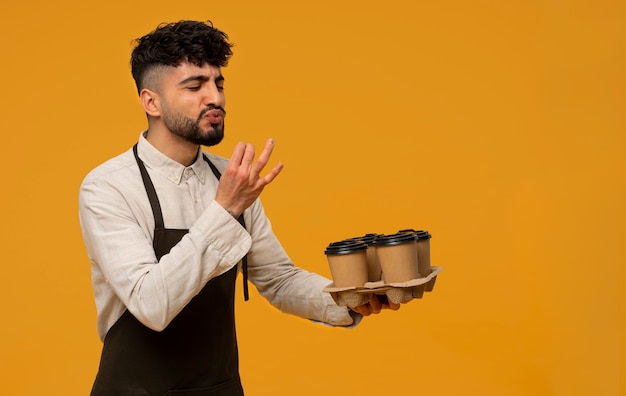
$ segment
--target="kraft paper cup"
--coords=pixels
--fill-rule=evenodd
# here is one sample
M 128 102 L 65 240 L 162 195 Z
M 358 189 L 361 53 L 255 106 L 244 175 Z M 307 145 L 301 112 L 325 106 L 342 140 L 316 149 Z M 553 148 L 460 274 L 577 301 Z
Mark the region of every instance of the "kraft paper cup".
M 430 261 L 430 239 L 433 237 L 426 231 L 418 231 L 416 234 L 417 242 L 417 246 L 418 262 L 420 274 L 424 277 L 428 276 L 432 272 Z
M 421 277 L 427 277 L 432 271 L 430 263 L 430 242 L 431 234 L 424 230 L 405 229 L 398 232 L 401 233 L 405 232 L 414 234 L 417 242 L 418 269 Z
M 370 233 L 353 239 L 359 240 L 367 244 L 368 248 L 367 250 L 368 274 L 368 282 L 379 282 L 382 278 L 382 272 L 379 261 L 376 254 L 376 247 L 373 243 L 378 235 L 374 233 Z
M 382 276 L 386 284 L 401 283 L 419 278 L 420 274 L 418 269 L 417 250 L 417 246 L 415 237 L 412 233 L 402 232 L 389 235 L 380 235 L 374 240 L 373 244 L 376 249 L 376 254 L 382 270 Z
M 341 241 L 329 244 L 325 251 L 331 272 L 334 286 L 339 288 L 362 287 L 368 280 L 367 244 L 361 241 Z

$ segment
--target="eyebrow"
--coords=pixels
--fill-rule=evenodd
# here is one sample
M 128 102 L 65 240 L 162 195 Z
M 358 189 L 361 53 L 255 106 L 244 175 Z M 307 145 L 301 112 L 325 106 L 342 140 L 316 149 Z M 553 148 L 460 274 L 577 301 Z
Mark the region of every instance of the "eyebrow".
M 183 85 L 193 81 L 204 82 L 211 80 L 208 76 L 204 75 L 194 75 L 185 79 L 178 83 L 178 85 Z M 216 82 L 224 81 L 224 77 L 220 74 L 215 79 Z

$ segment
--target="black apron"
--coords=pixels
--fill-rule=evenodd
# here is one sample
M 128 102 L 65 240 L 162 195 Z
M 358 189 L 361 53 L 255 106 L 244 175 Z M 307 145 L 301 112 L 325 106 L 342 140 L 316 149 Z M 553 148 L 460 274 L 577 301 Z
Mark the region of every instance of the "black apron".
M 105 336 L 99 369 L 91 392 L 92 396 L 108 395 L 113 396 L 138 395 L 243 396 L 243 389 L 239 378 L 237 344 L 235 328 L 234 305 L 235 281 L 237 274 L 237 266 L 209 281 L 204 287 L 170 323 L 161 333 L 142 325 L 127 309 Z M 183 229 L 168 229 L 164 227 L 160 205 L 154 187 L 142 161 L 138 157 L 136 144 L 133 149 L 154 214 L 155 222 L 153 246 L 158 260 L 170 251 L 188 231 Z M 247 301 L 247 259 L 243 257 L 244 294 Z M 220 178 L 219 170 L 204 156 L 216 177 Z M 242 215 L 239 220 L 245 228 Z

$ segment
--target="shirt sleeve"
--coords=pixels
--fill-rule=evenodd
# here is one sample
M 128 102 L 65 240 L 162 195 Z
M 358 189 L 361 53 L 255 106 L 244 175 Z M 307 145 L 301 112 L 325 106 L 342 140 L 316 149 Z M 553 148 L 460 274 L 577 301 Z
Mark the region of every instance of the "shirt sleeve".
M 102 181 L 82 184 L 79 196 L 79 215 L 85 243 L 92 264 L 98 267 L 106 283 L 132 314 L 147 327 L 157 331 L 163 330 L 169 323 L 204 286 L 211 279 L 224 273 L 237 264 L 250 248 L 251 237 L 236 220 L 214 201 L 208 206 L 181 240 L 170 252 L 157 261 L 152 244 L 152 234 L 147 231 L 144 211 L 137 208 L 126 192 L 122 193 L 117 188 Z
M 294 265 L 273 233 L 269 219 L 265 215 L 261 204 L 258 199 L 246 214 L 246 224 L 250 224 L 249 228 L 252 238 L 252 246 L 248 256 L 248 270 L 249 278 L 261 295 L 280 311 L 334 326 L 348 326 L 356 324 L 354 319 L 347 308 L 336 304 L 330 295 L 322 291 L 331 281 L 323 276 L 307 271 Z

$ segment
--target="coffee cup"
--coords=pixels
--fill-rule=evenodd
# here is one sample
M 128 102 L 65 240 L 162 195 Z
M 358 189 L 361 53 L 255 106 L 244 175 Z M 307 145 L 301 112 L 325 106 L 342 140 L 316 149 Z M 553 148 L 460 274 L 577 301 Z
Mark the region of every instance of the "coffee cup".
M 376 238 L 379 235 L 375 233 L 371 233 L 358 237 L 351 239 L 354 240 L 365 242 L 368 247 L 366 255 L 368 264 L 368 282 L 376 282 L 382 280 L 382 271 L 378 259 L 376 255 L 376 247 L 373 243 Z
M 430 239 L 432 238 L 431 234 L 427 231 L 420 230 L 416 232 L 417 248 L 419 270 L 422 277 L 429 276 L 432 270 L 430 263 Z
M 397 232 L 402 233 L 412 233 L 415 237 L 417 244 L 417 251 L 418 269 L 421 277 L 425 277 L 430 274 L 432 270 L 430 264 L 430 241 L 431 235 L 425 230 L 404 229 Z
M 330 243 L 325 250 L 332 276 L 334 287 L 341 288 L 362 287 L 368 280 L 368 270 L 367 251 L 368 247 L 366 243 L 362 241 L 350 240 L 336 242 Z
M 395 234 L 378 235 L 372 243 L 376 250 L 376 255 L 380 264 L 382 272 L 382 276 L 386 284 L 407 282 L 420 277 L 418 265 L 417 247 L 415 235 L 409 232 L 399 232 Z

